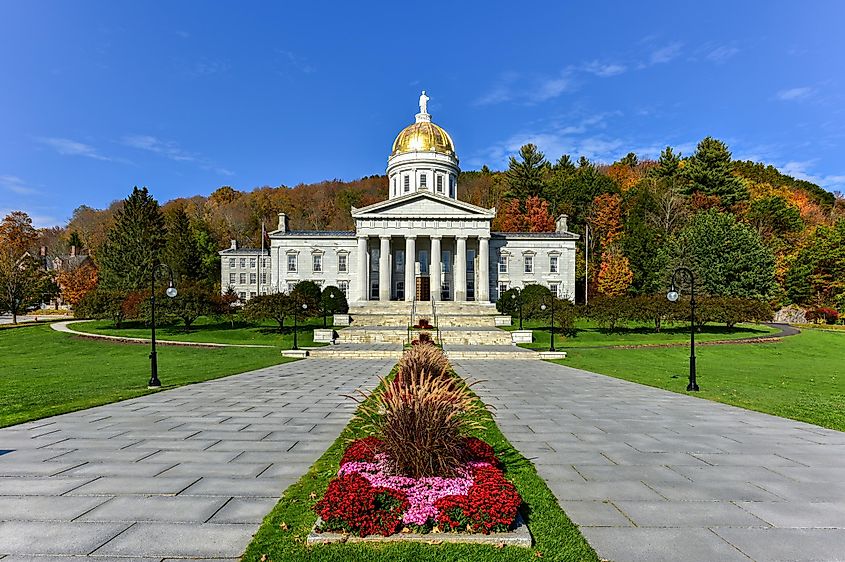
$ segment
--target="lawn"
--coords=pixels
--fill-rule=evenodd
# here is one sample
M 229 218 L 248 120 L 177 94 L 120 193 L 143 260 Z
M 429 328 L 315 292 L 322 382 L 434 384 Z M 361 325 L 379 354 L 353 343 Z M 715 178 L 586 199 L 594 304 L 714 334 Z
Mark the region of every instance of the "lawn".
M 628 322 L 621 325 L 612 334 L 598 326 L 595 322 L 579 319 L 576 323 L 577 335 L 573 337 L 565 337 L 555 329 L 555 346 L 566 349 L 594 347 L 641 345 L 656 345 L 689 342 L 689 325 L 685 323 L 677 323 L 662 327 L 660 334 L 655 332 L 652 324 Z M 742 324 L 730 329 L 724 325 L 706 324 L 696 335 L 697 341 L 708 341 L 759 336 L 777 332 L 778 330 L 765 325 L 751 324 Z M 531 349 L 548 349 L 550 342 L 550 326 L 548 321 L 526 320 L 523 323 L 524 328 L 533 330 L 534 343 L 519 345 Z M 503 328 L 511 331 L 519 328 L 518 318 L 513 325 Z
M 139 396 L 151 392 L 146 387 L 150 374 L 149 345 L 127 344 L 90 340 L 54 331 L 46 324 L 0 331 L 0 389 L 0 427 Z M 159 375 L 165 389 L 212 379 L 285 362 L 278 349 L 230 348 L 222 349 L 168 347 L 158 349 Z
M 182 324 L 157 325 L 156 337 L 161 340 L 170 340 L 234 344 L 252 344 L 276 346 L 282 349 L 289 349 L 293 347 L 293 319 L 287 320 L 283 332 L 279 331 L 278 324 L 274 322 L 255 324 L 236 321 L 233 326 L 230 322 L 201 316 L 187 332 Z M 150 338 L 150 328 L 144 321 L 128 321 L 123 323 L 120 329 L 114 327 L 113 323 L 107 319 L 73 324 L 70 328 L 79 331 L 115 336 Z M 322 318 L 313 318 L 298 322 L 298 333 L 297 337 L 299 346 L 321 346 L 326 344 L 313 344 L 313 329 L 322 327 Z
M 305 540 L 317 518 L 311 508 L 324 493 L 329 481 L 337 472 L 344 447 L 349 441 L 366 435 L 356 420 L 352 421 L 333 444 L 298 482 L 288 488 L 277 505 L 264 521 L 242 558 L 244 562 L 278 561 L 293 562 L 391 562 L 395 561 L 434 562 L 486 562 L 490 561 L 525 562 L 541 559 L 559 561 L 597 561 L 596 555 L 575 526 L 561 509 L 552 493 L 529 461 L 513 448 L 499 430 L 488 412 L 480 420 L 485 430 L 477 435 L 492 445 L 505 466 L 506 476 L 515 484 L 527 507 L 523 511 L 535 543 L 532 548 L 508 546 L 498 548 L 492 545 L 438 544 L 436 533 L 431 536 L 432 544 L 408 543 L 306 545 Z
M 845 432 L 845 333 L 817 330 L 806 330 L 797 335 L 787 337 L 775 343 L 711 345 L 697 348 L 697 377 L 701 391 L 692 395 L 779 416 L 804 421 Z M 677 392 L 685 392 L 688 374 L 689 347 L 627 349 L 578 349 L 567 345 L 568 357 L 558 363 Z

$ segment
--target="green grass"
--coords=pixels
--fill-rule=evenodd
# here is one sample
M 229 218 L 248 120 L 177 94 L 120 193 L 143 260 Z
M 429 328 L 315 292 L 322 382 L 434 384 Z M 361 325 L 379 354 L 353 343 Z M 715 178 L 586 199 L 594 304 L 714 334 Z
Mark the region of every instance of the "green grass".
M 201 316 L 187 332 L 182 324 L 157 326 L 156 337 L 161 340 L 171 340 L 203 343 L 248 344 L 269 345 L 289 350 L 293 345 L 293 319 L 287 321 L 283 332 L 279 333 L 278 324 L 274 322 L 255 324 L 236 321 L 233 327 L 230 322 Z M 74 323 L 71 328 L 78 331 L 114 336 L 150 338 L 150 327 L 143 321 L 125 321 L 120 328 L 115 328 L 112 322 L 107 320 Z M 297 337 L 299 346 L 323 346 L 313 342 L 313 329 L 322 327 L 322 318 L 313 318 L 298 322 L 298 332 Z
M 689 324 L 680 323 L 664 326 L 659 334 L 654 332 L 653 325 L 633 322 L 623 324 L 613 333 L 607 332 L 591 321 L 579 319 L 576 323 L 577 337 L 565 337 L 555 329 L 555 346 L 567 349 L 611 346 L 656 345 L 688 342 L 689 338 Z M 696 336 L 698 341 L 707 341 L 743 338 L 764 335 L 777 332 L 777 329 L 762 325 L 742 324 L 730 329 L 722 325 L 706 324 Z M 531 349 L 548 349 L 550 342 L 550 326 L 548 321 L 527 320 L 522 323 L 524 328 L 533 330 L 534 343 L 521 345 L 519 346 Z M 505 330 L 513 331 L 518 328 L 518 320 L 511 326 L 504 327 Z
M 845 432 L 845 334 L 818 330 L 807 330 L 797 335 L 784 338 L 775 343 L 714 345 L 697 347 L 697 381 L 701 389 L 695 396 L 819 425 Z M 684 392 L 688 380 L 689 348 L 597 349 L 578 349 L 567 346 L 568 358 L 558 363 L 677 392 Z
M 434 562 L 526 562 L 539 559 L 537 553 L 541 553 L 542 559 L 558 561 L 597 561 L 597 556 L 559 506 L 554 496 L 530 462 L 511 446 L 496 426 L 491 415 L 485 412 L 481 420 L 484 430 L 477 435 L 492 445 L 504 464 L 507 477 L 516 485 L 528 509 L 523 512 L 535 542 L 532 548 L 508 546 L 499 549 L 488 545 L 403 543 L 306 545 L 305 540 L 316 520 L 312 506 L 324 493 L 330 479 L 336 475 L 344 447 L 351 440 L 365 435 L 358 421 L 353 419 L 340 436 L 301 479 L 286 490 L 281 500 L 266 518 L 242 558 L 244 562 L 274 561 L 279 562 L 391 562 L 395 561 Z M 437 541 L 437 535 L 431 535 L 432 541 Z
M 150 374 L 149 345 L 113 343 L 81 338 L 54 331 L 47 324 L 0 331 L 0 418 L 1 427 L 143 395 L 151 392 L 146 387 Z M 236 348 L 216 349 L 202 348 L 183 348 L 168 346 L 158 348 L 159 376 L 165 389 L 226 376 L 288 361 L 274 348 L 262 349 Z

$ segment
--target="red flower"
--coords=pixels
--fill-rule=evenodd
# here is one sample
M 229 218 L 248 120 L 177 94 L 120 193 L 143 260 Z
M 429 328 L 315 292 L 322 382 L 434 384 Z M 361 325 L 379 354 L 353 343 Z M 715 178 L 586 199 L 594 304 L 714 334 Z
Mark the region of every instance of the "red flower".
M 410 505 L 404 492 L 372 486 L 367 479 L 355 472 L 332 480 L 323 498 L 315 504 L 313 509 L 323 520 L 322 530 L 355 533 L 362 537 L 373 534 L 391 535 L 400 527 L 402 515 Z
M 499 466 L 499 459 L 496 457 L 494 449 L 488 444 L 480 439 L 472 437 L 465 440 L 465 447 L 470 461 L 477 461 L 486 462 L 494 466 Z
M 349 462 L 375 462 L 375 455 L 379 452 L 382 442 L 379 438 L 373 437 L 366 437 L 352 442 L 347 448 L 340 462 L 341 466 Z
M 499 469 L 489 466 L 475 468 L 474 481 L 466 496 L 447 496 L 437 501 L 435 505 L 439 510 L 437 522 L 445 531 L 472 529 L 470 531 L 488 534 L 493 531 L 507 531 L 515 521 L 518 509 L 522 502 L 521 498 L 512 483 L 507 480 Z

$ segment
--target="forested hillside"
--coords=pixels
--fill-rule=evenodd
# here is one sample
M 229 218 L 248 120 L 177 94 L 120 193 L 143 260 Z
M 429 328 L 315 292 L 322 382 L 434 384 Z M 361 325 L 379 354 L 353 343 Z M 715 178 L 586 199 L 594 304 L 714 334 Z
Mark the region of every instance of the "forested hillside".
M 569 215 L 570 230 L 582 235 L 578 257 L 579 286 L 584 290 L 584 227 L 589 224 L 589 294 L 644 294 L 665 291 L 670 271 L 679 264 L 694 267 L 704 291 L 716 295 L 762 298 L 774 304 L 794 303 L 845 308 L 845 200 L 808 181 L 792 178 L 761 162 L 733 161 L 727 145 L 710 137 L 701 141 L 693 155 L 680 155 L 667 146 L 657 161 L 639 159 L 633 152 L 613 164 L 598 164 L 564 155 L 550 160 L 533 145 L 524 146 L 504 171 L 483 170 L 463 172 L 459 180 L 459 198 L 474 204 L 498 209 L 495 230 L 554 230 L 554 216 L 563 213 Z M 177 229 L 194 243 L 202 273 L 210 282 L 218 280 L 217 252 L 235 238 L 243 245 L 259 246 L 262 221 L 273 230 L 280 210 L 288 213 L 293 229 L 352 230 L 350 207 L 370 204 L 387 198 L 386 176 L 372 176 L 353 181 L 334 180 L 292 187 L 260 187 L 244 192 L 225 185 L 206 196 L 176 199 L 160 205 L 166 225 L 185 223 Z M 102 251 L 117 213 L 125 202 L 121 200 L 102 210 L 79 206 L 66 227 L 42 230 L 39 244 L 48 246 L 53 254 L 66 250 L 72 238 L 91 252 L 102 266 Z

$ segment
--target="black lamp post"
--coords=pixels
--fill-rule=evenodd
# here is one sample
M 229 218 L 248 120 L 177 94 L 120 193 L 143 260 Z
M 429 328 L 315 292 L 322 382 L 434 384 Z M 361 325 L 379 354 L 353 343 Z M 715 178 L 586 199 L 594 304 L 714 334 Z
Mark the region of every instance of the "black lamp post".
M 689 371 L 689 382 L 687 387 L 687 391 L 700 391 L 696 381 L 695 331 L 695 325 L 696 321 L 695 312 L 695 278 L 693 273 L 688 267 L 678 267 L 673 273 L 671 280 L 671 284 L 670 289 L 667 294 L 667 299 L 672 302 L 678 301 L 680 297 L 680 293 L 679 286 L 675 284 L 679 273 L 688 279 L 691 291 L 690 306 L 690 348 Z
M 332 313 L 334 313 L 335 307 L 335 301 L 336 295 L 334 291 L 329 291 L 328 296 L 329 302 L 331 303 Z M 327 312 L 326 307 L 323 307 L 323 316 L 324 318 L 323 327 L 327 329 Z
M 511 296 L 515 303 L 518 307 L 519 313 L 519 329 L 522 330 L 523 328 L 523 301 L 521 291 L 518 287 L 514 288 L 514 292 Z
M 151 307 L 151 352 L 149 356 L 151 363 L 151 377 L 148 384 L 148 388 L 153 389 L 161 387 L 161 383 L 158 377 L 156 345 L 155 292 L 155 287 L 156 279 L 161 271 L 165 271 L 169 277 L 168 287 L 165 294 L 171 299 L 177 296 L 177 290 L 174 285 L 173 274 L 171 269 L 167 264 L 159 263 L 152 267 L 150 271 L 151 293 L 150 301 Z
M 299 350 L 298 344 L 297 335 L 298 330 L 297 329 L 297 314 L 298 308 L 294 306 L 294 327 L 293 350 Z M 308 306 L 305 302 L 301 306 L 303 311 L 307 310 Z
M 552 297 L 550 305 L 551 319 L 550 340 L 550 344 L 549 351 L 552 352 L 556 351 L 554 343 L 554 297 Z M 545 303 L 541 305 L 541 310 L 546 310 L 546 305 Z

